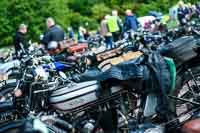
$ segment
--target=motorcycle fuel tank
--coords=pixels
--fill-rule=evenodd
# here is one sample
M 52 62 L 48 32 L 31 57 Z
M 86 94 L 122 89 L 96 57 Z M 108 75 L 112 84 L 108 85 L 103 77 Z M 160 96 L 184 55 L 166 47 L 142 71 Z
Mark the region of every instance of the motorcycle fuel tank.
M 100 85 L 98 81 L 86 81 L 88 82 L 76 83 L 75 83 L 66 87 L 60 88 L 54 91 L 50 97 L 50 104 L 56 109 L 60 111 L 70 111 L 80 108 L 78 107 L 86 106 L 89 104 L 96 102 L 100 98 L 97 96 L 97 92 L 100 87 Z M 113 94 L 118 92 L 122 89 L 119 87 L 112 87 L 111 90 L 111 94 Z

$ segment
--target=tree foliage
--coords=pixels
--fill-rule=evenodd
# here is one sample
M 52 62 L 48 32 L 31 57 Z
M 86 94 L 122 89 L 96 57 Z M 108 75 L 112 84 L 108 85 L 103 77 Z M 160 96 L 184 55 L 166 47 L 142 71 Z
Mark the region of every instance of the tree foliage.
M 99 22 L 103 16 L 111 12 L 112 9 L 117 9 L 123 19 L 125 9 L 131 9 L 139 16 L 145 15 L 151 10 L 161 11 L 162 12 L 167 13 L 169 8 L 177 2 L 177 0 L 153 0 L 155 1 L 149 0 L 1 0 L 0 5 L 0 46 L 12 45 L 13 40 L 12 39 L 16 31 L 19 24 L 24 23 L 28 25 L 28 34 L 30 39 L 37 41 L 40 34 L 46 30 L 45 19 L 48 17 L 53 17 L 59 25 L 60 25 L 66 30 L 68 26 L 72 26 L 76 31 L 79 26 L 88 26 L 87 28 L 92 30 L 97 29 Z M 199 0 L 189 0 L 192 2 L 195 2 Z

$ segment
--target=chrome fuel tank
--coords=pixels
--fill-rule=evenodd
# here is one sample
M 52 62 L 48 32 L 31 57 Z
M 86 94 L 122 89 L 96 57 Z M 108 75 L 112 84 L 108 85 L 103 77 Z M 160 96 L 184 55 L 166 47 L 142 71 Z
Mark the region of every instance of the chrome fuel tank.
M 50 104 L 56 109 L 60 111 L 72 111 L 80 108 L 81 107 L 89 105 L 89 104 L 97 102 L 98 100 L 97 92 L 100 87 L 100 86 L 99 82 L 94 80 L 95 81 L 90 81 L 79 83 L 78 83 L 64 87 L 58 89 L 53 92 L 50 97 Z M 111 95 L 116 93 L 120 91 L 122 89 L 119 87 L 112 87 L 111 90 Z

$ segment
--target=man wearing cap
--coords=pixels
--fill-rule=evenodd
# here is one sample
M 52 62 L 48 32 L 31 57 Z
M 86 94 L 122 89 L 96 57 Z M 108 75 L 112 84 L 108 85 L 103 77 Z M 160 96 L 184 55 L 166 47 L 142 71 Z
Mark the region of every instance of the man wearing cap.
M 17 58 L 19 55 L 20 51 L 23 52 L 24 52 L 24 50 L 28 48 L 28 41 L 26 36 L 27 30 L 27 26 L 24 24 L 20 24 L 20 25 L 17 32 L 16 33 L 15 37 L 14 38 L 15 51 Z
M 65 33 L 64 31 L 60 26 L 56 25 L 56 24 L 53 18 L 47 18 L 46 22 L 47 26 L 48 29 L 44 35 L 44 36 L 41 41 L 46 47 L 51 41 L 57 41 L 55 42 L 63 41 L 65 37 Z

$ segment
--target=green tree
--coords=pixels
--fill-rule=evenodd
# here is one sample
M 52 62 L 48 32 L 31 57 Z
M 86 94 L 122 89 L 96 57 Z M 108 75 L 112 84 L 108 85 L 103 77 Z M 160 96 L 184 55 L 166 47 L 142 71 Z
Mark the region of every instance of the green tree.
M 125 9 L 130 9 L 139 16 L 147 15 L 150 10 L 160 11 L 167 14 L 169 8 L 174 5 L 179 1 L 177 0 L 153 0 L 155 1 L 149 0 L 30 0 L 32 1 L 24 0 L 1 0 L 0 5 L 0 46 L 11 45 L 13 41 L 12 39 L 16 31 L 19 24 L 24 23 L 28 25 L 29 35 L 32 40 L 38 41 L 39 35 L 46 30 L 46 26 L 45 19 L 48 17 L 53 17 L 59 25 L 60 25 L 65 29 L 70 25 L 77 30 L 79 26 L 87 26 L 86 23 L 88 23 L 88 29 L 94 30 L 98 28 L 99 23 L 103 16 L 111 13 L 111 10 L 116 9 L 119 11 L 119 14 L 124 16 Z M 194 3 L 200 0 L 185 0 L 185 2 L 190 2 Z
M 110 14 L 111 13 L 111 9 L 104 4 L 105 3 L 102 3 L 94 5 L 91 9 L 92 11 L 93 18 L 97 20 L 101 20 L 106 14 Z
M 46 17 L 54 17 L 57 23 L 65 28 L 70 24 L 69 17 L 69 12 L 70 12 L 67 7 L 67 3 L 66 0 L 52 0 L 48 1 L 34 0 L 30 1 L 26 0 L 10 0 L 9 2 L 6 0 L 2 0 L 2 2 L 0 2 L 0 10 L 1 12 L 0 17 L 0 21 L 1 23 L 0 28 L 2 31 L 0 35 L 1 41 L 0 40 L 0 45 L 3 45 L 12 44 L 12 39 L 16 31 L 18 26 L 20 23 L 24 23 L 28 25 L 28 29 L 30 38 L 34 40 L 38 40 L 40 34 L 46 30 L 45 21 Z

